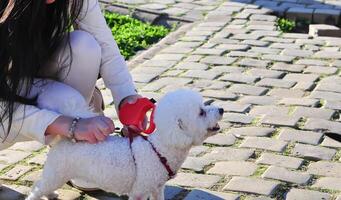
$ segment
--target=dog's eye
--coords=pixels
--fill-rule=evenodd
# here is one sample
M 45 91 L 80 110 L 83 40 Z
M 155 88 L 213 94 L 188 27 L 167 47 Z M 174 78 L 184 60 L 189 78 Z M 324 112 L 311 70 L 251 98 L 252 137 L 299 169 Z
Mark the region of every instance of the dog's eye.
M 201 116 L 205 116 L 206 114 L 206 113 L 201 107 L 199 115 Z

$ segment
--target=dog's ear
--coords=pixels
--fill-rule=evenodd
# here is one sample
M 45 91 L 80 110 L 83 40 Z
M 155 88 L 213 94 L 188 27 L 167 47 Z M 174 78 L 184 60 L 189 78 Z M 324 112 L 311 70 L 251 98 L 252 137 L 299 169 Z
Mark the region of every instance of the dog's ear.
M 187 128 L 185 124 L 183 123 L 182 119 L 178 119 L 177 122 L 178 120 L 178 127 L 182 130 L 184 131 L 188 129 Z

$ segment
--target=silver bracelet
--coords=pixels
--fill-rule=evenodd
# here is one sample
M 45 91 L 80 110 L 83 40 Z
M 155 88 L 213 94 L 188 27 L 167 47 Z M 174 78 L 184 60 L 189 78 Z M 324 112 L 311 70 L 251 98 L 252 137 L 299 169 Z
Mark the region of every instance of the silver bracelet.
M 74 144 L 75 143 L 77 142 L 77 141 L 75 137 L 75 130 L 77 126 L 78 121 L 79 123 L 80 118 L 78 117 L 73 119 L 70 127 L 68 132 L 69 134 L 69 136 L 68 136 Z

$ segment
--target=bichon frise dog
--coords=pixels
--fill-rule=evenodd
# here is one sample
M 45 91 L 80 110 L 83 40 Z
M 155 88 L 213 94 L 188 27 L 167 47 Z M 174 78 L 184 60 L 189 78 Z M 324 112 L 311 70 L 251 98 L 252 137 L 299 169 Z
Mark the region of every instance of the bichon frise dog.
M 188 90 L 178 90 L 167 94 L 157 103 L 154 118 L 156 129 L 146 140 L 141 137 L 135 137 L 130 147 L 129 139 L 117 136 L 111 136 L 105 141 L 94 145 L 81 142 L 73 143 L 67 140 L 63 140 L 54 145 L 48 154 L 41 180 L 37 182 L 26 200 L 38 200 L 43 196 L 52 197 L 55 191 L 71 179 L 82 179 L 95 184 L 105 191 L 115 193 L 120 195 L 124 194 L 128 195 L 130 200 L 144 200 L 148 198 L 159 200 L 164 200 L 164 185 L 180 168 L 187 156 L 190 149 L 193 145 L 200 145 L 208 137 L 215 134 L 219 129 L 218 121 L 222 118 L 224 110 L 214 106 L 204 104 L 203 99 L 198 93 Z M 71 88 L 61 83 L 54 82 L 48 84 L 38 99 L 38 106 L 54 110 L 69 116 L 86 118 L 96 116 L 89 109 L 82 96 Z

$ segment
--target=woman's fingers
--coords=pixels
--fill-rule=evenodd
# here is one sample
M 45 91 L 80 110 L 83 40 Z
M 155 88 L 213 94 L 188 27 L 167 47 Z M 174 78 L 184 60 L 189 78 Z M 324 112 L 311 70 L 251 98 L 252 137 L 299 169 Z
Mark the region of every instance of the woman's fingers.
M 115 131 L 115 127 L 114 122 L 109 118 L 104 116 L 100 119 L 102 119 L 110 129 L 110 131 L 111 133 Z
M 104 141 L 106 139 L 106 135 L 105 135 L 102 133 L 98 131 L 97 130 L 94 134 L 95 137 L 97 141 Z

